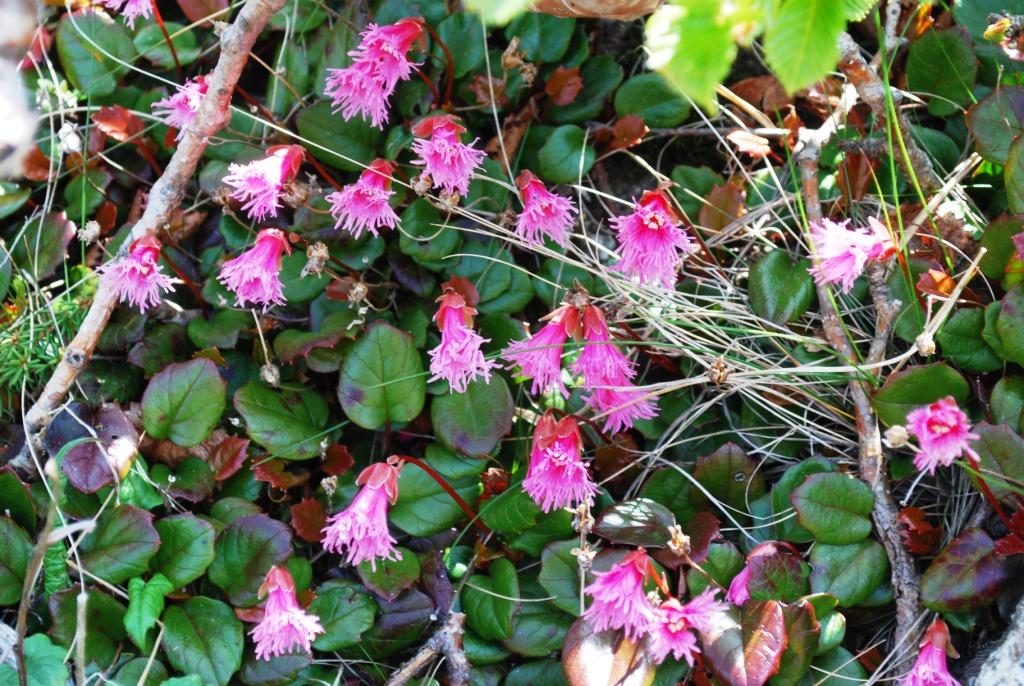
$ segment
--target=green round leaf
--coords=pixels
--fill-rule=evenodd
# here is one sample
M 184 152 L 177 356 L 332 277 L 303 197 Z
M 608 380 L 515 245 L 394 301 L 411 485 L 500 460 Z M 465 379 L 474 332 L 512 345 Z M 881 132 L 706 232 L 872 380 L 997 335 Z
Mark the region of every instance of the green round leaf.
M 238 519 L 219 533 L 215 543 L 215 558 L 208 569 L 208 578 L 226 594 L 232 605 L 239 607 L 251 607 L 258 603 L 258 590 L 270 568 L 284 563 L 291 556 L 291 531 L 286 525 L 263 514 L 255 514 Z
M 484 59 L 484 51 L 487 45 L 483 32 L 483 25 L 478 16 L 463 12 L 458 12 L 450 15 L 436 27 L 441 40 L 445 43 L 454 65 L 454 76 L 459 79 L 474 70 Z M 439 47 L 435 51 L 435 56 L 443 60 L 448 58 Z
M 1021 415 L 1024 410 L 1024 377 L 1018 376 L 1005 376 L 998 380 L 992 390 L 990 404 L 995 424 L 1007 424 L 1013 432 L 1019 431 Z
M 855 543 L 867 537 L 871 533 L 872 523 L 870 517 L 874 504 L 874 496 L 867 484 L 844 474 L 829 472 L 811 475 L 790 495 L 793 505 L 797 512 L 799 523 L 812 533 L 815 539 L 821 543 L 840 545 Z
M 563 56 L 568 48 L 575 25 L 575 20 L 570 18 L 561 18 L 546 14 L 533 12 L 524 12 L 511 22 L 505 30 L 506 37 L 510 40 L 514 37 L 518 37 L 520 41 L 519 48 L 529 61 L 541 63 L 555 62 Z
M 318 617 L 325 632 L 316 638 L 312 645 L 318 650 L 335 650 L 348 647 L 358 643 L 362 634 L 373 626 L 377 606 L 370 597 L 357 591 L 353 584 L 343 586 L 333 586 L 319 591 L 316 598 L 310 606 L 309 612 Z
M 936 334 L 936 340 L 939 344 L 945 358 L 962 369 L 974 372 L 988 372 L 1002 369 L 1003 363 L 996 353 L 983 339 L 982 332 L 984 325 L 984 310 L 980 308 L 963 308 L 954 312 Z
M 395 549 L 401 555 L 399 560 L 368 560 L 360 563 L 357 567 L 357 572 L 364 585 L 370 590 L 389 601 L 397 598 L 401 593 L 410 588 L 419 580 L 421 568 L 416 554 L 405 548 L 399 547 Z
M 769 13 L 765 29 L 764 45 L 766 59 L 774 72 L 789 93 L 811 85 L 824 77 L 829 70 L 833 69 L 839 57 L 838 42 L 839 36 L 846 27 L 846 3 L 833 0 L 804 0 L 800 2 L 787 2 L 780 5 L 777 11 Z
M 688 118 L 690 111 L 689 102 L 659 73 L 647 73 L 635 76 L 626 81 L 617 91 L 614 100 L 616 114 L 621 117 L 632 114 L 641 116 L 648 127 L 667 128 L 676 127 Z
M 148 434 L 157 439 L 169 439 L 176 444 L 186 447 L 197 445 L 207 438 L 219 420 L 226 406 L 226 384 L 220 376 L 214 363 L 207 359 L 194 359 L 185 362 L 168 365 L 151 379 L 142 399 L 142 412 L 143 424 Z
M 664 547 L 672 537 L 668 528 L 676 524 L 675 516 L 668 508 L 654 501 L 640 498 L 617 503 L 605 509 L 593 527 L 593 533 L 612 542 L 647 547 Z
M 489 529 L 496 532 L 512 534 L 524 531 L 534 526 L 541 511 L 539 507 L 527 493 L 519 488 L 513 487 L 498 496 L 487 501 L 480 513 L 480 518 Z
M 425 401 L 426 381 L 421 358 L 409 334 L 381 321 L 372 323 L 364 335 L 350 348 L 342 366 L 338 396 L 345 414 L 356 424 L 367 429 L 378 429 L 387 423 L 407 422 L 419 415 Z
M 155 22 L 151 22 L 140 26 L 133 40 L 134 45 L 140 56 L 145 58 L 160 68 L 169 70 L 175 68 L 175 63 L 160 25 Z M 193 63 L 199 57 L 200 53 L 194 32 L 190 30 L 186 30 L 184 25 L 174 22 L 166 22 L 164 26 L 171 37 L 179 63 L 183 66 Z
M 56 40 L 58 56 L 68 78 L 74 86 L 85 95 L 104 96 L 114 93 L 118 81 L 127 71 L 135 56 L 135 48 L 124 24 L 105 13 L 86 10 L 64 15 L 58 25 Z M 97 46 L 117 59 L 107 56 Z
M 319 394 L 311 391 L 280 393 L 261 383 L 249 382 L 234 394 L 234 407 L 245 421 L 248 433 L 251 438 L 270 452 L 270 456 L 288 460 L 301 460 L 320 456 L 320 443 L 328 417 L 328 409 L 325 401 Z
M 389 511 L 389 521 L 400 529 L 414 536 L 430 536 L 446 529 L 465 518 L 463 511 L 432 477 L 414 464 L 405 464 L 399 476 L 399 498 Z M 438 444 L 431 444 L 426 449 L 425 462 L 446 479 L 448 483 L 472 507 L 480 493 L 479 474 L 488 466 L 486 461 L 457 456 Z
M 804 258 L 793 262 L 785 250 L 774 250 L 758 260 L 750 270 L 748 286 L 751 307 L 759 315 L 776 324 L 784 324 L 796 320 L 807 310 L 814 298 L 815 292 L 813 279 L 808 270 L 810 262 Z
M 68 667 L 64 660 L 66 650 L 53 644 L 45 634 L 34 634 L 24 640 L 24 656 L 28 686 L 66 686 L 69 676 Z M 0 663 L 0 683 L 4 686 L 14 686 L 19 683 L 17 670 L 5 663 Z
M 491 563 L 490 576 L 474 575 L 469 578 L 461 593 L 461 600 L 468 627 L 485 639 L 499 640 L 509 638 L 512 631 L 512 618 L 518 606 L 519 590 L 518 578 L 514 564 L 505 558 L 498 558 Z
M 1002 86 L 994 90 L 969 110 L 966 117 L 967 123 L 975 139 L 976 149 L 985 159 L 1005 166 L 1011 145 L 1024 129 L 1021 124 L 1024 119 L 1024 88 L 1013 86 Z
M 165 651 L 168 660 L 174 668 L 183 673 L 198 676 L 205 685 L 227 686 L 232 676 L 241 665 L 244 642 L 244 630 L 242 624 L 228 605 L 210 598 L 200 596 L 191 598 L 180 605 L 169 606 L 163 615 Z
M 947 29 L 931 29 L 911 44 L 907 61 L 906 73 L 909 89 L 930 97 L 928 111 L 935 116 L 946 116 L 956 113 L 960 106 L 969 101 L 978 71 L 978 61 L 973 48 L 973 42 L 967 30 L 961 26 Z
M 787 541 L 800 543 L 809 542 L 815 538 L 812 534 L 791 517 L 783 519 L 792 509 L 791 493 L 811 474 L 830 472 L 834 470 L 832 463 L 824 458 L 812 458 L 798 463 L 788 468 L 774 486 L 771 491 L 772 508 L 774 516 L 781 519 L 777 524 L 779 538 Z
M 7 517 L 0 517 L 0 605 L 15 605 L 19 603 L 25 575 L 33 549 L 33 542 L 24 530 Z
M 971 443 L 972 448 L 978 453 L 980 464 L 980 477 L 972 471 L 967 473 L 977 487 L 979 478 L 983 477 L 990 490 L 996 498 L 1010 502 L 1016 502 L 1015 496 L 1020 493 L 1019 485 L 1024 479 L 1024 438 L 1006 425 L 992 425 L 987 422 L 979 422 L 973 430 L 980 437 Z
M 546 120 L 553 124 L 561 124 L 578 123 L 597 118 L 603 112 L 606 97 L 612 93 L 622 80 L 623 70 L 611 55 L 599 54 L 587 60 L 580 68 L 580 77 L 583 82 L 583 86 L 573 103 L 551 106 Z
M 160 547 L 150 561 L 151 572 L 163 574 L 172 584 L 175 590 L 201 577 L 214 558 L 215 529 L 209 522 L 190 513 L 185 513 L 158 520 L 154 526 L 160 537 Z
M 331 102 L 322 101 L 302 110 L 296 118 L 299 135 L 315 144 L 308 146 L 309 153 L 320 161 L 345 171 L 360 171 L 377 156 L 377 149 L 383 137 L 382 132 L 358 116 L 348 121 L 333 113 Z
M 110 583 L 116 584 L 143 573 L 147 570 L 149 562 L 160 546 L 160 537 L 153 525 L 153 514 L 130 505 L 108 509 L 99 519 L 95 529 L 83 538 L 80 548 L 82 563 L 89 572 Z
M 127 638 L 123 622 L 125 608 L 121 603 L 97 588 L 87 586 L 85 612 L 86 621 L 85 638 L 85 651 L 87 664 L 95 664 L 104 669 L 112 664 L 119 651 L 119 645 Z M 48 604 L 53 623 L 49 631 L 50 637 L 57 643 L 66 648 L 71 646 L 77 635 L 79 585 L 51 595 Z
M 431 408 L 431 418 L 437 437 L 447 448 L 472 457 L 482 457 L 491 453 L 502 437 L 508 434 L 511 429 L 514 406 L 508 386 L 500 375 L 492 374 L 488 382 L 478 380 L 469 383 L 464 393 L 450 393 L 434 399 Z
M 576 125 L 563 125 L 553 131 L 539 151 L 539 175 L 546 181 L 558 184 L 568 184 L 577 182 L 582 176 L 586 175 L 594 164 L 595 152 L 591 146 L 586 144 L 585 132 Z
M 969 388 L 967 382 L 959 372 L 944 364 L 935 364 L 911 367 L 889 377 L 880 389 L 873 394 L 871 402 L 881 421 L 887 425 L 903 424 L 909 411 L 928 404 L 950 395 L 959 402 L 963 402 L 968 396 Z
M 578 540 L 556 542 L 546 545 L 541 554 L 541 569 L 537 580 L 552 598 L 550 602 L 557 607 L 577 617 L 581 615 L 581 585 L 580 568 L 576 557 L 571 552 L 580 546 Z
M 837 546 L 819 543 L 812 547 L 809 560 L 813 569 L 810 578 L 813 593 L 827 593 L 836 597 L 841 607 L 850 607 L 856 605 L 869 596 L 888 576 L 889 564 L 887 555 L 881 545 L 873 540 L 864 540 L 854 544 Z

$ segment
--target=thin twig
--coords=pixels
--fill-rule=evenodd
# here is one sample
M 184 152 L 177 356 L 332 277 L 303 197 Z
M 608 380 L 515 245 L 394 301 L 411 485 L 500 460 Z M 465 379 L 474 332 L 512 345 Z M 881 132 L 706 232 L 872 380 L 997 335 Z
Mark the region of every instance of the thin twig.
M 226 125 L 230 118 L 230 102 L 233 91 L 258 36 L 271 17 L 283 8 L 286 0 L 247 0 L 235 20 L 221 32 L 221 53 L 216 66 L 208 79 L 208 92 L 192 125 L 187 128 L 163 174 L 152 187 L 143 215 L 132 228 L 130 238 L 124 241 L 122 251 L 126 250 L 135 239 L 153 235 L 169 226 L 174 211 L 180 206 L 193 175 L 211 137 Z M 117 304 L 116 293 L 101 281 L 92 303 L 78 332 L 66 348 L 62 359 L 33 406 L 24 414 L 25 449 L 9 463 L 23 474 L 33 475 L 36 469 L 34 456 L 42 451 L 42 434 L 79 374 L 87 365 L 102 333 Z
M 413 676 L 439 654 L 446 658 L 450 686 L 464 686 L 469 683 L 470 665 L 463 649 L 463 625 L 466 617 L 463 613 L 451 612 L 443 626 L 436 631 L 412 658 L 390 676 L 385 686 L 400 686 L 409 682 Z

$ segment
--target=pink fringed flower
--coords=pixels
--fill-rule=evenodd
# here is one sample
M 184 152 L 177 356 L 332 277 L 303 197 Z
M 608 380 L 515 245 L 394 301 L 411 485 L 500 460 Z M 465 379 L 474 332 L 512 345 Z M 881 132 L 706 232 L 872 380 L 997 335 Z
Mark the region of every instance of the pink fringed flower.
M 254 247 L 244 252 L 237 257 L 224 263 L 220 271 L 218 279 L 225 287 L 235 293 L 238 307 L 245 307 L 247 302 L 263 305 L 264 310 L 273 304 L 280 305 L 285 304 L 282 285 L 279 275 L 283 253 L 292 251 L 284 233 L 277 229 L 264 229 L 258 233 Z
M 591 393 L 584 401 L 595 410 L 606 415 L 604 430 L 613 434 L 632 427 L 636 420 L 654 418 L 657 414 L 656 406 L 650 398 L 645 397 L 645 393 L 632 385 L 632 380 L 636 373 L 631 362 L 610 340 L 606 321 L 600 309 L 592 305 L 585 308 L 583 327 L 585 346 L 576 363 L 574 370 L 583 376 L 585 386 Z
M 531 393 L 540 394 L 552 388 L 558 388 L 564 397 L 568 397 L 569 393 L 561 379 L 561 358 L 564 345 L 569 335 L 579 333 L 580 321 L 577 308 L 566 304 L 548 315 L 549 322 L 530 338 L 526 340 L 515 341 L 502 353 L 503 357 L 514 365 L 518 365 L 521 375 L 533 379 Z
M 670 598 L 657 607 L 655 621 L 650 630 L 650 649 L 655 662 L 662 663 L 671 652 L 677 660 L 685 659 L 690 666 L 694 666 L 694 655 L 700 652 L 694 631 L 706 632 L 714 620 L 714 616 L 727 610 L 729 606 L 715 599 L 716 590 L 709 588 L 684 605 L 677 598 Z
M 300 168 L 305 152 L 301 146 L 293 145 L 272 146 L 267 151 L 268 157 L 244 165 L 232 163 L 229 167 L 229 174 L 223 178 L 223 182 L 235 189 L 229 196 L 242 203 L 242 209 L 254 221 L 263 221 L 267 216 L 276 217 L 285 185 L 295 178 Z
M 370 119 L 374 127 L 383 128 L 388 118 L 388 101 L 399 81 L 408 80 L 417 64 L 409 60 L 407 54 L 415 42 L 423 38 L 423 20 L 418 18 L 403 18 L 394 24 L 383 26 L 369 24 L 361 36 L 361 41 L 357 49 L 348 54 L 354 58 L 353 63 L 344 69 L 328 69 L 325 94 L 331 98 L 335 112 L 340 112 L 347 121 L 357 115 Z
M 425 118 L 413 126 L 412 131 L 416 138 L 412 145 L 413 152 L 420 156 L 412 162 L 424 166 L 424 173 L 430 177 L 435 188 L 441 187 L 448 195 L 456 192 L 464 196 L 468 193 L 470 181 L 474 171 L 482 162 L 486 156 L 485 152 L 474 148 L 461 142 L 461 136 L 466 130 L 457 116 L 449 114 L 439 114 Z
M 745 565 L 741 571 L 732 579 L 726 595 L 726 599 L 735 606 L 740 607 L 750 599 L 749 584 L 751 577 L 751 571 L 748 565 Z
M 978 455 L 970 446 L 969 441 L 978 439 L 979 435 L 971 432 L 971 427 L 966 415 L 958 406 L 954 398 L 948 396 L 929 405 L 912 411 L 907 414 L 907 431 L 918 439 L 920 450 L 915 456 L 914 463 L 919 470 L 926 470 L 933 475 L 937 466 L 948 467 L 965 452 L 972 461 L 978 460 Z
M 517 235 L 527 243 L 534 245 L 542 245 L 545 235 L 564 248 L 568 245 L 571 230 L 577 210 L 573 202 L 569 199 L 550 192 L 540 180 L 533 173 L 523 170 L 516 181 L 522 195 L 523 209 L 518 217 L 515 230 Z
M 641 284 L 660 282 L 665 288 L 672 288 L 676 280 L 676 275 L 683 256 L 697 251 L 696 244 L 681 227 L 680 222 L 664 191 L 645 191 L 631 214 L 612 218 L 611 223 L 617 231 L 621 258 L 614 268 L 630 277 L 637 278 Z
M 434 319 L 441 333 L 441 343 L 429 352 L 431 360 L 430 369 L 432 375 L 429 380 L 446 379 L 454 392 L 466 392 L 468 383 L 478 378 L 489 381 L 491 372 L 497 365 L 493 362 L 486 360 L 480 346 L 491 339 L 483 338 L 473 330 L 473 316 L 477 313 L 454 288 L 446 286 L 443 293 L 437 300 L 439 306 Z
M 161 242 L 153 236 L 146 236 L 135 241 L 131 246 L 127 255 L 121 258 L 105 264 L 98 268 L 103 284 L 114 292 L 120 302 L 127 302 L 136 307 L 142 312 L 159 304 L 161 299 L 161 291 L 173 291 L 170 278 L 161 271 L 158 262 L 161 249 Z
M 194 120 L 198 112 L 203 99 L 209 89 L 204 76 L 198 76 L 187 81 L 184 85 L 179 87 L 176 93 L 153 103 L 152 108 L 154 116 L 158 117 L 168 126 L 178 129 L 176 140 L 180 141 L 183 137 L 186 129 Z
M 346 563 L 356 565 L 368 560 L 371 564 L 371 569 L 376 570 L 376 559 L 399 560 L 402 556 L 395 548 L 395 539 L 389 534 L 387 518 L 388 503 L 394 504 L 398 496 L 399 467 L 395 458 L 389 458 L 387 462 L 373 464 L 362 471 L 356 481 L 362 488 L 347 508 L 329 518 L 323 533 L 322 544 L 327 551 L 346 555 Z
M 597 488 L 581 458 L 582 439 L 577 422 L 573 417 L 568 416 L 557 422 L 550 410 L 541 417 L 535 428 L 528 472 L 523 482 L 523 488 L 544 512 L 567 507 L 572 507 L 593 497 L 597 492 Z
M 151 0 L 101 0 L 102 4 L 113 11 L 118 12 L 123 16 L 126 24 L 133 29 L 135 28 L 135 21 L 139 16 L 149 19 L 152 15 L 152 4 Z
M 378 230 L 384 227 L 394 229 L 398 222 L 398 217 L 388 202 L 395 192 L 391 189 L 393 165 L 384 159 L 375 159 L 360 176 L 358 181 L 345 187 L 340 191 L 329 194 L 325 199 L 333 205 L 331 211 L 337 220 L 335 227 L 351 233 L 357 239 L 363 230 L 367 230 L 374 236 L 378 236 Z
M 940 619 L 936 619 L 930 626 L 920 644 L 920 649 L 918 657 L 912 669 L 900 682 L 900 686 L 960 686 L 959 682 L 951 676 L 948 670 L 947 661 L 947 653 L 954 657 L 959 657 L 951 644 L 948 626 Z
M 259 597 L 266 597 L 263 617 L 250 633 L 256 644 L 256 659 L 267 660 L 288 653 L 297 648 L 301 648 L 305 653 L 311 654 L 311 641 L 324 630 L 316 616 L 306 612 L 298 603 L 295 591 L 294 580 L 286 567 L 272 566 L 259 590 Z
M 848 221 L 837 223 L 825 218 L 811 224 L 811 234 L 817 265 L 809 269 L 818 284 L 838 284 L 843 292 L 848 293 L 853 287 L 855 281 L 863 272 L 868 260 L 885 260 L 894 253 L 895 249 L 885 226 L 873 218 L 868 218 L 870 229 L 855 230 L 847 228 Z
M 640 639 L 650 627 L 656 616 L 644 590 L 644 582 L 649 570 L 650 562 L 645 550 L 641 548 L 628 554 L 607 572 L 594 572 L 595 580 L 585 588 L 585 594 L 592 596 L 592 602 L 584 615 L 590 622 L 595 632 L 613 629 L 623 629 L 626 636 L 634 641 Z

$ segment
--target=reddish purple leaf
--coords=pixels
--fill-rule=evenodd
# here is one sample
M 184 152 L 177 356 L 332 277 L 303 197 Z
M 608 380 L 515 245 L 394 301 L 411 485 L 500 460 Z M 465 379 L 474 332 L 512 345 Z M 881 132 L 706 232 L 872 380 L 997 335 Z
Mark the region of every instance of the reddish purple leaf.
M 312 498 L 303 498 L 301 501 L 291 506 L 291 524 L 297 535 L 307 542 L 318 543 L 322 537 L 321 531 L 326 525 L 326 514 L 320 502 Z
M 969 611 L 985 606 L 993 601 L 1009 580 L 1009 569 L 1006 558 L 997 553 L 995 544 L 987 533 L 980 529 L 971 528 L 965 530 L 942 550 L 925 572 L 921 580 L 922 602 L 929 609 L 942 613 Z
M 786 627 L 782 604 L 775 601 L 748 601 L 741 610 L 731 609 L 728 613 L 721 615 L 719 621 L 703 637 L 703 650 L 706 662 L 717 679 L 728 686 L 763 686 L 778 670 L 782 655 L 787 645 Z
M 250 443 L 249 439 L 233 436 L 229 436 L 214 447 L 207 458 L 207 462 L 213 471 L 216 481 L 222 481 L 227 479 L 237 472 L 242 466 L 247 456 L 247 450 Z
M 136 454 L 138 443 L 138 434 L 133 424 L 118 406 L 112 405 L 103 405 L 93 418 L 93 428 L 101 444 L 91 442 L 79 445 L 69 450 L 63 461 L 62 467 L 72 485 L 84 493 L 93 493 L 114 482 L 116 475 L 123 479 L 130 468 Z
M 198 22 L 228 7 L 228 0 L 178 0 L 178 4 L 187 18 L 192 22 Z M 226 21 L 224 16 L 217 17 L 222 21 Z

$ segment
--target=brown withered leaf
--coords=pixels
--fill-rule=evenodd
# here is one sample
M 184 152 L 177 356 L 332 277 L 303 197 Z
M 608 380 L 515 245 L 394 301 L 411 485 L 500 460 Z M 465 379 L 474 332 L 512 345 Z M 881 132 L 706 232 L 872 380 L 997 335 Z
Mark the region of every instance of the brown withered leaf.
M 327 514 L 320 502 L 313 498 L 306 497 L 297 503 L 291 506 L 291 524 L 297 535 L 307 542 L 316 543 L 322 539 L 322 530 L 326 525 Z
M 767 113 L 780 111 L 787 106 L 792 105 L 794 101 L 793 97 L 787 94 L 780 81 L 774 75 L 762 75 L 743 79 L 736 83 L 729 86 L 730 90 L 755 107 Z
M 641 116 L 634 114 L 630 114 L 619 118 L 615 123 L 612 128 L 613 137 L 610 146 L 613 149 L 627 149 L 641 143 L 644 136 L 648 133 L 649 129 Z
M 914 507 L 904 507 L 899 511 L 897 521 L 901 538 L 904 544 L 910 552 L 919 555 L 927 555 L 935 552 L 940 544 L 942 537 L 942 528 L 933 526 L 928 520 L 924 510 Z
M 874 176 L 874 172 L 878 167 L 881 161 L 872 159 L 862 151 L 853 151 L 847 153 L 838 168 L 837 178 L 836 182 L 841 195 L 843 205 L 849 207 L 852 202 L 859 200 L 863 197 Z
M 736 148 L 741 153 L 749 156 L 755 159 L 762 159 L 771 153 L 771 148 L 768 139 L 748 131 L 736 129 L 725 136 Z
M 141 119 L 121 105 L 101 107 L 92 117 L 94 123 L 97 128 L 109 137 L 119 142 L 123 142 L 142 133 L 144 129 Z
M 721 231 L 733 221 L 745 213 L 744 203 L 745 197 L 745 191 L 738 181 L 730 180 L 723 184 L 714 186 L 706 198 L 707 203 L 702 205 L 698 217 L 698 224 L 713 232 Z
M 326 454 L 321 466 L 322 470 L 330 475 L 339 476 L 348 472 L 354 464 L 354 459 L 346 446 L 339 444 L 331 444 L 326 450 Z
M 101 232 L 101 236 L 110 232 L 115 227 L 117 216 L 117 206 L 112 202 L 105 199 L 95 213 L 94 218 L 100 226 Z
M 471 81 L 469 88 L 476 98 L 478 104 L 489 108 L 493 106 L 500 109 L 506 104 L 508 100 L 505 89 L 507 84 L 504 79 L 496 78 L 481 74 L 477 74 Z
M 567 68 L 559 65 L 549 77 L 545 85 L 545 92 L 552 100 L 555 105 L 562 106 L 572 104 L 584 86 L 579 67 Z
M 502 127 L 502 138 L 495 136 L 485 146 L 486 151 L 491 154 L 497 154 L 502 150 L 502 141 L 506 152 L 511 158 L 515 155 L 530 124 L 536 115 L 534 100 L 530 99 L 522 110 L 505 118 Z
M 282 460 L 265 460 L 253 464 L 253 471 L 256 480 L 268 483 L 278 489 L 285 490 L 305 483 L 310 478 L 307 470 L 298 467 L 295 472 L 286 471 L 285 467 L 286 463 Z
M 929 269 L 919 275 L 917 285 L 917 289 L 920 293 L 944 298 L 950 296 L 956 285 L 956 281 L 943 270 Z
M 44 181 L 48 180 L 50 173 L 50 161 L 44 154 L 38 144 L 26 155 L 23 161 L 23 170 L 26 178 L 33 181 Z
M 228 436 L 210 451 L 207 461 L 214 473 L 215 480 L 219 482 L 225 480 L 240 470 L 246 458 L 250 440 L 235 436 Z

